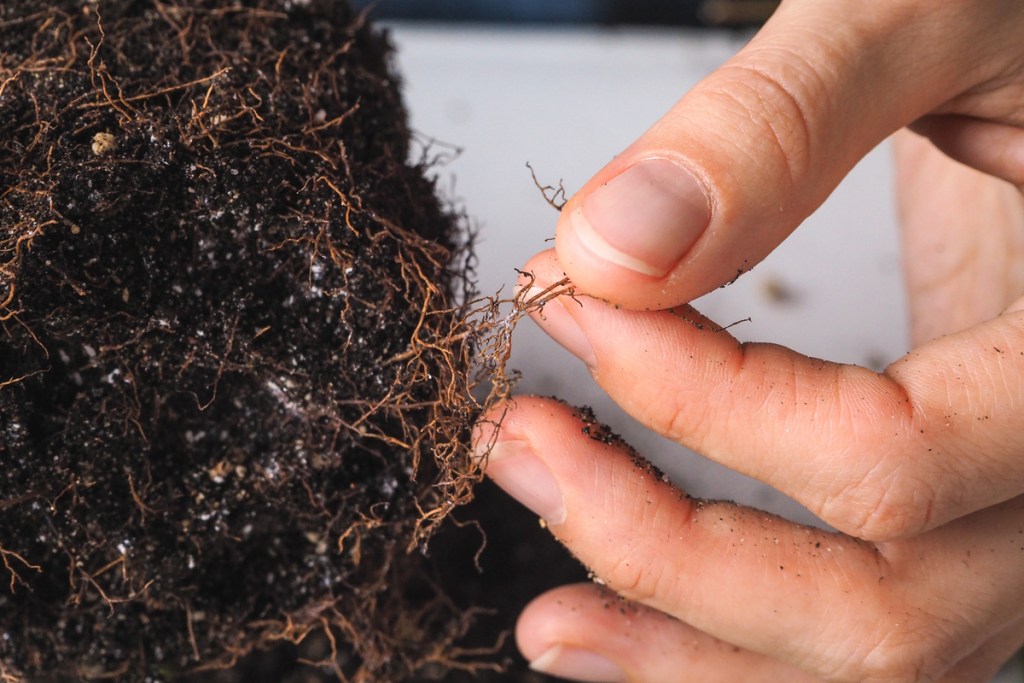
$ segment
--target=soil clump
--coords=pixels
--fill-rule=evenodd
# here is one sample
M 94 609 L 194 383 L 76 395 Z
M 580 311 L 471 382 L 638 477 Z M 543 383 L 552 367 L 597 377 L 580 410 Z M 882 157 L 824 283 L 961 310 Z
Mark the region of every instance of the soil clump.
M 342 3 L 329 0 L 59 0 L 6 0 L 0 8 L 0 637 L 0 676 L 6 681 L 94 680 L 161 681 L 232 666 L 252 652 L 280 642 L 336 679 L 375 682 L 438 676 L 467 665 L 463 644 L 474 615 L 439 586 L 449 560 L 425 551 L 432 532 L 470 493 L 480 474 L 469 453 L 469 429 L 481 406 L 471 398 L 473 333 L 466 323 L 468 236 L 457 216 L 439 200 L 422 164 L 410 163 L 410 137 L 386 38 Z M 471 581 L 460 586 L 467 602 L 488 593 Z M 476 575 L 471 561 L 454 576 Z

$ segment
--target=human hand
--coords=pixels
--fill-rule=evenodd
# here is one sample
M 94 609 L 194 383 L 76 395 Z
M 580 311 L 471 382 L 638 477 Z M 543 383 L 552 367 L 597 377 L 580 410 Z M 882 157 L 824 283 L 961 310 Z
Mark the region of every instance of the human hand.
M 521 617 L 517 636 L 524 654 L 541 669 L 585 680 L 700 681 L 985 681 L 1024 639 L 1024 355 L 1024 202 L 1018 189 L 952 163 L 906 134 L 897 144 L 915 351 L 880 374 L 810 359 L 776 346 L 740 344 L 688 307 L 652 312 L 620 310 L 590 297 L 551 301 L 535 317 L 556 339 L 586 362 L 600 385 L 627 410 L 653 429 L 790 494 L 843 533 L 807 529 L 733 504 L 693 502 L 641 467 L 621 447 L 586 438 L 573 411 L 551 401 L 517 398 L 500 431 L 487 473 L 549 521 L 550 527 L 607 585 L 634 602 L 619 605 L 594 586 L 563 587 L 538 599 Z M 1023 89 L 1020 62 L 1021 8 L 1005 3 L 950 3 L 935 7 L 905 1 L 870 10 L 903 15 L 906 27 L 889 17 L 849 18 L 845 3 L 789 4 L 738 60 L 691 93 L 660 123 L 591 181 L 566 207 L 558 228 L 558 258 L 547 252 L 526 266 L 541 287 L 569 274 L 580 291 L 639 309 L 667 309 L 720 285 L 755 264 L 818 204 L 859 155 L 899 125 L 933 112 L 914 126 L 960 160 L 1019 185 L 1024 183 Z M 578 235 L 580 211 L 598 187 L 642 158 L 672 159 L 696 173 L 711 199 L 690 215 L 710 206 L 710 228 L 675 250 L 681 260 L 653 270 Z M 626 207 L 619 237 L 634 237 L 665 215 L 683 216 L 627 187 L 628 196 L 596 203 Z M 968 53 L 975 77 L 990 67 L 992 43 L 1002 45 L 999 78 L 935 94 Z M 864 65 L 841 63 L 851 43 L 867 51 L 863 59 L 883 71 L 874 83 Z M 843 31 L 831 53 L 818 37 L 828 13 Z M 921 45 L 907 43 L 923 21 L 932 37 Z M 685 224 L 666 228 L 684 242 Z M 913 19 L 913 4 L 929 15 Z M 917 113 L 918 99 L 932 105 Z
M 523 613 L 516 632 L 521 649 L 536 667 L 557 675 L 589 681 L 916 681 L 977 682 L 991 676 L 1024 639 L 1024 500 L 1019 456 L 1024 374 L 1020 370 L 1021 332 L 1015 341 L 995 330 L 1001 319 L 924 346 L 882 374 L 803 357 L 782 347 L 739 343 L 688 307 L 652 312 L 625 311 L 586 297 L 550 300 L 537 315 L 543 328 L 587 363 L 598 382 L 621 405 L 656 431 L 785 491 L 845 534 L 804 527 L 735 504 L 692 500 L 637 462 L 627 448 L 603 438 L 566 406 L 550 399 L 517 398 L 505 415 L 486 471 L 496 482 L 544 518 L 552 532 L 610 588 L 631 601 L 621 605 L 594 586 L 569 586 L 541 596 Z M 527 265 L 541 286 L 561 278 L 560 265 L 549 251 Z M 975 375 L 940 359 L 952 349 L 960 358 L 981 355 Z M 998 395 L 979 386 L 998 376 L 1008 393 Z M 952 396 L 943 384 L 957 371 L 963 374 Z

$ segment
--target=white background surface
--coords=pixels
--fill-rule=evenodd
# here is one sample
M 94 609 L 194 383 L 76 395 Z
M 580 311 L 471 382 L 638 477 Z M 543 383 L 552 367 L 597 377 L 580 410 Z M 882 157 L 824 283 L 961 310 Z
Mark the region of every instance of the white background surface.
M 421 133 L 461 148 L 461 155 L 438 171 L 442 187 L 461 203 L 479 230 L 479 280 L 482 293 L 511 290 L 516 267 L 547 246 L 558 214 L 542 199 L 525 165 L 529 161 L 545 184 L 563 180 L 570 194 L 638 135 L 702 77 L 738 50 L 743 36 L 678 31 L 526 31 L 397 24 L 392 29 L 414 128 Z M 753 320 L 730 330 L 742 339 L 778 342 L 817 357 L 880 368 L 908 351 L 889 152 L 884 145 L 857 167 L 825 205 L 763 263 L 733 285 L 695 302 L 697 308 L 722 325 L 748 317 Z M 805 522 L 814 522 L 810 514 L 780 494 L 641 429 L 602 395 L 579 362 L 526 322 L 517 331 L 511 365 L 523 372 L 521 392 L 558 395 L 576 404 L 586 404 L 693 496 L 734 499 Z M 769 295 L 771 288 L 786 290 L 793 300 L 782 304 Z M 1019 671 L 999 678 L 1004 683 L 1024 680 Z

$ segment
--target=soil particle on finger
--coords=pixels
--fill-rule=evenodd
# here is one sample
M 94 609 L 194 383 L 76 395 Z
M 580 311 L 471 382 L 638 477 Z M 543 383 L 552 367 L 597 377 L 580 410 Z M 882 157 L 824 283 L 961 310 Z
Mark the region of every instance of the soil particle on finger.
M 658 480 L 668 481 L 667 475 L 644 457 L 622 437 L 616 433 L 607 425 L 598 420 L 592 408 L 585 406 L 575 409 L 582 424 L 581 431 L 588 438 L 613 447 L 622 452 L 626 453 L 636 468 Z

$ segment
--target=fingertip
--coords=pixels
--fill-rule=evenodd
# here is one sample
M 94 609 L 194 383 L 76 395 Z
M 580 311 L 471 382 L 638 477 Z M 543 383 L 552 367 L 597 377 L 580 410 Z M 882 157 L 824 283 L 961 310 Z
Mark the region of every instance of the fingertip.
M 713 637 L 663 613 L 623 599 L 603 587 L 593 584 L 573 584 L 554 589 L 538 597 L 523 611 L 516 625 L 515 635 L 518 647 L 533 669 L 574 680 L 607 682 L 626 681 L 726 681 L 811 683 L 820 680 L 772 658 L 745 650 Z
M 545 287 L 567 277 L 567 273 L 555 249 L 547 249 L 536 254 L 527 261 L 520 270 L 520 276 L 517 283 L 517 287 L 525 287 L 534 286 Z
M 556 595 L 563 593 L 572 586 L 562 586 L 544 593 L 532 600 L 522 612 L 516 622 L 514 635 L 519 652 L 530 662 L 536 660 L 554 644 L 559 641 L 559 618 L 563 610 L 574 611 L 578 608 L 574 601 L 569 603 Z
M 611 258 L 601 255 L 601 247 L 596 245 L 593 239 L 588 244 L 577 228 L 577 224 L 564 211 L 556 230 L 555 249 L 551 254 L 557 261 L 561 270 L 579 292 L 629 309 L 650 310 L 672 306 L 675 299 L 666 295 L 662 277 L 643 272 L 639 266 L 631 268 L 624 265 L 624 257 L 620 256 Z
M 593 683 L 617 683 L 636 679 L 627 673 L 628 665 L 622 651 L 615 641 L 623 638 L 619 632 L 619 623 L 609 608 L 610 604 L 622 602 L 615 595 L 592 584 L 575 584 L 554 589 L 538 597 L 524 610 L 516 624 L 515 637 L 520 651 L 530 664 L 530 668 L 541 673 Z
M 559 643 L 573 643 L 584 646 L 593 646 L 616 634 L 624 616 L 635 618 L 639 613 L 657 615 L 660 620 L 671 621 L 670 617 L 640 605 L 626 601 L 607 588 L 595 583 L 577 583 L 557 587 L 547 591 L 530 602 L 520 615 L 516 623 L 515 634 L 517 645 L 524 656 L 531 661 Z
M 497 419 L 490 419 L 478 426 L 476 453 L 487 476 L 502 489 L 553 527 L 563 524 L 566 520 L 567 510 L 559 478 L 553 472 L 541 444 L 547 445 L 544 426 L 545 415 L 554 422 L 559 422 L 560 413 L 564 407 L 554 411 L 552 404 L 560 406 L 556 401 L 523 397 L 514 405 L 506 401 L 500 413 L 492 413 Z

